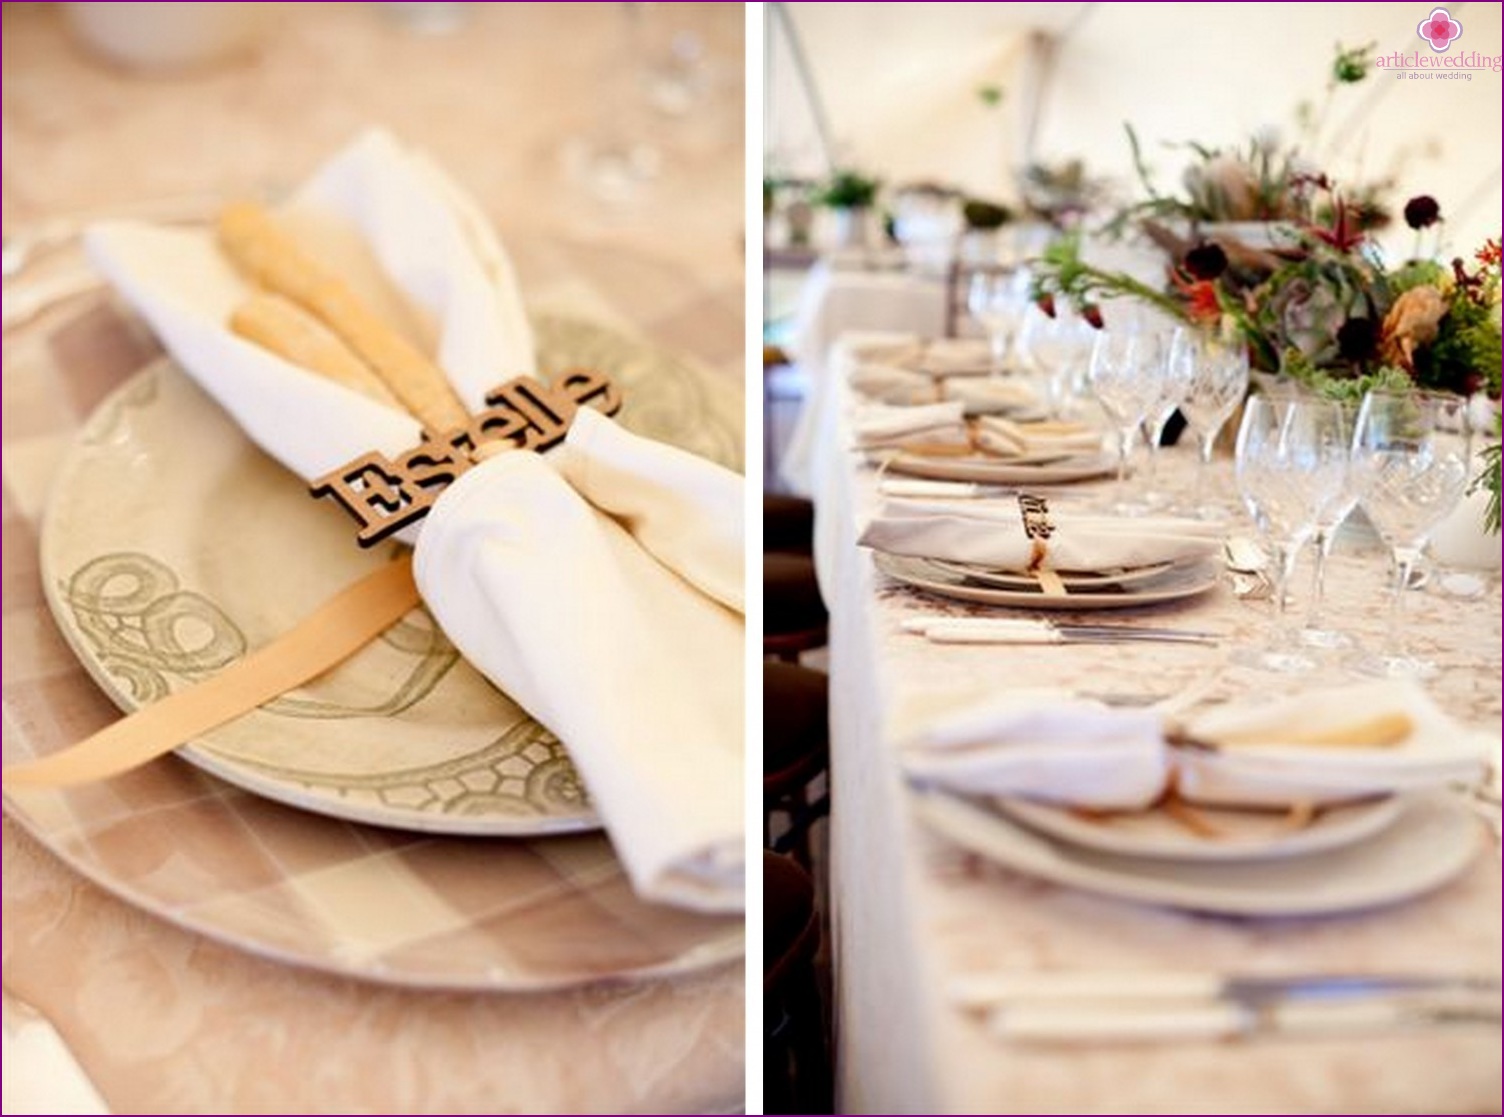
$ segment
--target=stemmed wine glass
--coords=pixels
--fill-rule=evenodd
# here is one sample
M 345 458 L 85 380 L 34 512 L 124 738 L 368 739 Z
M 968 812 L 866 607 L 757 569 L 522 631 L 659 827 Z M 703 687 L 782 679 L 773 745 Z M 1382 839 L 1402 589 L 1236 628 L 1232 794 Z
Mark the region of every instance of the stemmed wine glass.
M 1151 329 L 1099 330 L 1093 347 L 1088 370 L 1088 382 L 1103 410 L 1116 428 L 1118 437 L 1117 495 L 1114 510 L 1121 512 L 1143 511 L 1143 506 L 1131 503 L 1127 498 L 1128 463 L 1135 435 L 1158 396 L 1166 355 L 1163 335 Z
M 1403 600 L 1413 569 L 1434 529 L 1452 509 L 1466 489 L 1470 448 L 1465 399 L 1439 393 L 1372 391 L 1364 398 L 1355 425 L 1352 444 L 1352 467 L 1362 508 L 1393 554 L 1396 571 L 1384 650 L 1359 656 L 1352 665 L 1365 674 L 1396 677 L 1429 677 L 1437 671 L 1434 663 L 1406 652 L 1403 636 Z
M 1311 596 L 1300 638 L 1302 642 L 1310 646 L 1329 649 L 1347 647 L 1353 642 L 1345 632 L 1325 627 L 1323 613 L 1327 562 L 1334 547 L 1337 533 L 1358 502 L 1356 482 L 1349 463 L 1341 487 L 1333 499 L 1318 512 L 1312 544 L 1314 557 Z M 1337 402 L 1344 431 L 1342 439 L 1350 445 L 1354 409 L 1351 404 Z
M 1193 371 L 1190 388 L 1179 408 L 1199 441 L 1199 459 L 1192 496 L 1192 512 L 1206 518 L 1216 518 L 1215 508 L 1203 506 L 1205 486 L 1218 433 L 1246 394 L 1249 382 L 1248 356 L 1245 345 L 1236 339 L 1186 329 L 1177 333 L 1172 345 L 1171 361 L 1189 363 Z
M 1287 594 L 1290 576 L 1300 549 L 1313 535 L 1318 517 L 1338 498 L 1345 484 L 1349 453 L 1340 405 L 1320 399 L 1272 400 L 1263 396 L 1248 399 L 1237 439 L 1235 466 L 1238 490 L 1263 539 L 1274 555 L 1275 624 L 1266 645 L 1240 653 L 1236 658 L 1244 664 L 1282 672 L 1305 672 L 1314 666 L 1288 624 Z
M 1033 308 L 1026 309 L 1017 339 L 1017 347 L 1021 361 L 1035 376 L 1037 391 L 1045 399 L 1050 419 L 1066 419 L 1073 401 L 1079 394 L 1096 336 L 1099 332 L 1068 308 L 1058 307 L 1053 317 Z
M 973 273 L 967 291 L 967 307 L 971 316 L 980 323 L 988 336 L 991 358 L 991 373 L 996 376 L 1006 372 L 1012 342 L 1020 321 L 1028 307 L 1029 276 L 1022 268 L 1012 271 L 981 270 Z
M 1156 489 L 1160 452 L 1165 430 L 1171 419 L 1182 406 L 1193 386 L 1195 370 L 1194 362 L 1183 358 L 1185 344 L 1180 337 L 1189 331 L 1187 327 L 1177 327 L 1172 335 L 1163 370 L 1159 380 L 1159 391 L 1145 418 L 1144 429 L 1148 452 L 1144 474 L 1145 500 L 1151 506 L 1165 505 L 1171 501 L 1168 495 Z

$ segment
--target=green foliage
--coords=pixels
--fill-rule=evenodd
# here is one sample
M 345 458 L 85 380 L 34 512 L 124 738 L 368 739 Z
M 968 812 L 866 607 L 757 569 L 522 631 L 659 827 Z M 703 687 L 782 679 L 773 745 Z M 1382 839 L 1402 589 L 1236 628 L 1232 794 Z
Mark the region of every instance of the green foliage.
M 865 208 L 873 205 L 881 180 L 868 177 L 855 170 L 843 169 L 835 172 L 820 193 L 818 201 L 831 208 Z
M 1373 62 L 1373 53 L 1377 46 L 1377 42 L 1371 42 L 1358 47 L 1345 49 L 1337 43 L 1337 53 L 1332 65 L 1332 81 L 1337 84 L 1355 84 L 1365 79 Z

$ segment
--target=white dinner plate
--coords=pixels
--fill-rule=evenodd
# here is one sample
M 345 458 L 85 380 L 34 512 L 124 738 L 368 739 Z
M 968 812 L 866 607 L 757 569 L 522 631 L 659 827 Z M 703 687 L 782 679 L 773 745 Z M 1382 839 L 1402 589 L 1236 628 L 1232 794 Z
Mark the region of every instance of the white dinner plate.
M 885 468 L 889 472 L 931 479 L 1011 485 L 1042 485 L 1070 483 L 1106 476 L 1116 468 L 1115 458 L 1105 454 L 1076 455 L 1065 457 L 1055 453 L 1039 455 L 1036 461 L 1029 458 L 1005 459 L 975 455 L 949 457 L 922 455 L 900 451 L 885 458 Z
M 1142 811 L 1084 812 L 1058 805 L 1017 798 L 997 798 L 993 804 L 1005 815 L 1050 838 L 1085 849 L 1138 857 L 1221 862 L 1291 857 L 1320 852 L 1370 838 L 1400 817 L 1407 800 L 1401 796 L 1387 796 L 1321 810 L 1301 827 L 1293 828 L 1286 813 L 1194 805 L 1189 806 L 1216 834 L 1199 834 L 1158 807 Z
M 354 542 L 354 525 L 331 502 L 312 500 L 300 479 L 260 452 L 201 390 L 171 362 L 161 361 L 118 389 L 88 418 L 59 473 L 48 504 L 39 550 L 48 603 L 65 637 L 98 684 L 121 709 L 132 711 L 228 666 L 288 628 L 337 591 L 388 560 L 396 544 L 361 552 Z M 179 755 L 237 786 L 303 809 L 360 822 L 428 832 L 493 836 L 538 836 L 599 828 L 600 822 L 562 743 L 464 661 L 421 607 L 354 657 L 312 682 L 181 747 Z M 623 388 L 622 425 L 738 467 L 741 436 L 707 394 L 718 386 L 708 375 L 629 338 L 578 320 L 540 316 L 535 322 L 543 376 L 567 367 L 604 367 Z
M 1248 916 L 1302 916 L 1329 915 L 1378 907 L 1424 894 L 1458 875 L 1485 846 L 1484 828 L 1468 807 L 1451 793 L 1435 793 L 1407 800 L 1398 820 L 1367 838 L 1335 849 L 1295 857 L 1234 862 L 1195 862 L 1116 855 L 1047 839 L 1008 819 L 983 803 L 932 790 L 913 793 L 917 815 L 937 833 L 1008 868 L 1051 882 L 1121 899 L 1213 914 Z
M 1063 586 L 1072 591 L 1088 591 L 1110 587 L 1128 585 L 1154 578 L 1172 569 L 1175 563 L 1167 561 L 1138 567 L 1098 572 L 1076 571 L 1054 571 Z M 1013 571 L 942 559 L 929 559 L 935 566 L 974 582 L 1006 589 L 1032 590 L 1040 585 L 1038 575 L 1027 571 Z
M 1048 610 L 1089 610 L 1134 607 L 1181 600 L 1207 592 L 1219 585 L 1220 571 L 1214 563 L 1204 562 L 1172 567 L 1153 577 L 1127 587 L 1111 586 L 1047 596 L 1041 589 L 1012 589 L 973 584 L 967 577 L 941 566 L 934 560 L 874 552 L 875 564 L 880 571 L 912 587 L 954 599 L 992 605 Z

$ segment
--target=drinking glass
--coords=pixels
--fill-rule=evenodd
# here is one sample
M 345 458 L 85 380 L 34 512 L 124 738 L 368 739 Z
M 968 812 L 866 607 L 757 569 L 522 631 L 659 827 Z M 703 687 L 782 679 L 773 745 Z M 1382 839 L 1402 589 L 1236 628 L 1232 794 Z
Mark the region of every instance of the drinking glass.
M 1315 662 L 1305 653 L 1289 623 L 1287 599 L 1290 576 L 1300 549 L 1314 533 L 1317 519 L 1339 496 L 1345 483 L 1348 465 L 1348 451 L 1340 406 L 1321 399 L 1274 400 L 1256 396 L 1248 400 L 1238 434 L 1235 464 L 1238 491 L 1274 561 L 1274 625 L 1263 647 L 1242 651 L 1235 657 L 1239 663 L 1285 673 L 1312 670 Z
M 1152 507 L 1170 504 L 1169 495 L 1156 489 L 1161 445 L 1167 425 L 1189 395 L 1193 384 L 1195 367 L 1194 362 L 1183 357 L 1186 344 L 1182 338 L 1190 329 L 1183 326 L 1175 329 L 1172 333 L 1162 373 L 1159 379 L 1159 391 L 1146 416 L 1144 428 L 1148 451 L 1143 480 L 1145 501 Z
M 1415 565 L 1432 532 L 1458 502 L 1466 488 L 1470 453 L 1465 399 L 1436 393 L 1372 391 L 1364 398 L 1355 423 L 1351 462 L 1361 506 L 1393 554 L 1395 574 L 1383 651 L 1358 656 L 1352 664 L 1362 673 L 1393 677 L 1429 677 L 1437 671 L 1434 663 L 1406 651 L 1403 627 L 1403 599 Z
M 1098 332 L 1078 315 L 1063 307 L 1058 307 L 1054 316 L 1049 316 L 1031 306 L 1024 312 L 1016 343 L 1017 356 L 1021 365 L 1034 376 L 1036 390 L 1045 401 L 1051 419 L 1066 419 L 1073 403 L 1081 393 L 1090 356 Z
M 1357 504 L 1358 496 L 1355 477 L 1350 467 L 1344 471 L 1342 485 L 1336 496 L 1318 512 L 1313 539 L 1313 567 L 1311 597 L 1300 636 L 1301 641 L 1310 646 L 1328 649 L 1348 647 L 1352 642 L 1351 637 L 1339 630 L 1326 627 L 1323 616 L 1327 562 L 1333 549 L 1338 531 Z M 1350 443 L 1355 409 L 1352 405 L 1338 402 L 1338 408 L 1343 429 L 1342 438 L 1349 446 L 1347 456 L 1350 460 Z
M 1193 370 L 1190 389 L 1179 408 L 1198 440 L 1199 456 L 1192 497 L 1192 512 L 1204 518 L 1217 518 L 1218 509 L 1205 503 L 1205 487 L 1217 435 L 1246 394 L 1249 382 L 1249 368 L 1246 346 L 1235 338 L 1187 329 L 1177 335 L 1178 349 L 1172 349 L 1172 360 L 1188 362 Z
M 1001 375 L 1007 370 L 1012 343 L 1020 322 L 1028 308 L 1029 275 L 1019 268 L 1014 271 L 977 271 L 972 275 L 967 292 L 967 307 L 970 314 L 983 328 L 989 340 L 992 375 Z
M 1142 511 L 1145 505 L 1128 501 L 1127 479 L 1128 464 L 1135 436 L 1157 398 L 1166 355 L 1163 335 L 1153 329 L 1098 330 L 1088 366 L 1088 383 L 1106 415 L 1115 427 L 1118 435 L 1118 461 L 1115 511 L 1126 513 Z

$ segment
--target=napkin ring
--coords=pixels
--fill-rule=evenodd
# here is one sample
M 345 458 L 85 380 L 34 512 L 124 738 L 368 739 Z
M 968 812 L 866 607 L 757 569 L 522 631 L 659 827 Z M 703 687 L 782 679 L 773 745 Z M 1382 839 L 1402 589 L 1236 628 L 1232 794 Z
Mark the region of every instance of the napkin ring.
M 418 445 L 392 458 L 373 450 L 316 479 L 309 488 L 314 498 L 332 497 L 358 524 L 357 543 L 367 549 L 424 517 L 446 487 L 475 464 L 480 448 L 508 444 L 514 449 L 543 451 L 563 440 L 580 406 L 591 405 L 607 415 L 615 415 L 622 403 L 620 390 L 603 372 L 579 369 L 562 373 L 551 386 L 529 377 L 519 377 L 501 384 L 485 396 L 488 407 L 464 425 L 438 434 L 425 429 Z

